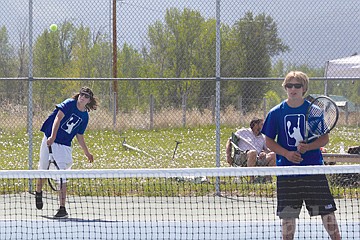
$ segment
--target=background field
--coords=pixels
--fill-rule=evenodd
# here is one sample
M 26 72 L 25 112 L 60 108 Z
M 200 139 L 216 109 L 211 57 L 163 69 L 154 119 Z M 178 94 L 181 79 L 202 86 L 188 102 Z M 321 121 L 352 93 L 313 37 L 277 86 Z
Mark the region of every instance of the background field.
M 215 126 L 205 126 L 207 127 L 148 130 L 127 130 L 121 133 L 117 131 L 107 130 L 87 130 L 85 137 L 89 148 L 95 158 L 95 162 L 90 165 L 75 139 L 73 142 L 74 160 L 74 169 L 86 169 L 91 168 L 110 169 L 123 168 L 121 169 L 134 168 L 181 168 L 204 167 L 216 167 L 215 154 Z M 1 170 L 12 169 L 28 169 L 28 152 L 23 150 L 28 145 L 28 135 L 20 131 L 15 133 L 1 132 L 0 137 L 0 150 L 2 154 L 0 161 Z M 328 152 L 333 153 L 339 153 L 340 143 L 343 142 L 346 148 L 359 142 L 358 128 L 341 126 L 335 129 L 331 134 L 330 142 L 326 147 Z M 226 140 L 237 127 L 221 127 L 221 166 L 228 166 L 226 162 L 225 147 Z M 42 135 L 38 130 L 34 135 L 34 168 L 37 169 L 38 153 Z M 148 153 L 152 158 L 143 153 L 126 149 L 122 145 L 125 136 L 126 143 Z M 175 141 L 180 141 L 173 162 L 172 160 L 174 149 L 176 144 Z

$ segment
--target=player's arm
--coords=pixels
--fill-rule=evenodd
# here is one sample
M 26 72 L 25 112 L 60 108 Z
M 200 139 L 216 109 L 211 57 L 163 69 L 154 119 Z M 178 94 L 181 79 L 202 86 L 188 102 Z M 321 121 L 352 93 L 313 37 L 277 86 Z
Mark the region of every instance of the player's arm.
M 298 151 L 303 154 L 304 153 L 311 150 L 318 149 L 325 146 L 329 141 L 329 134 L 325 134 L 318 138 L 314 141 L 306 144 L 307 143 L 303 142 L 299 143 L 298 147 Z
M 297 151 L 290 151 L 284 148 L 278 144 L 275 140 L 265 136 L 266 144 L 270 150 L 274 152 L 279 155 L 281 155 L 288 159 L 290 161 L 294 163 L 299 163 L 303 160 L 300 153 Z
M 93 162 L 93 156 L 89 151 L 85 142 L 84 135 L 80 134 L 76 134 L 76 138 L 77 138 L 79 144 L 83 150 L 85 155 L 86 155 L 89 161 L 89 162 Z
M 47 141 L 47 145 L 49 146 L 53 144 L 56 138 L 57 134 L 60 124 L 61 120 L 64 118 L 65 114 L 60 110 L 58 110 L 58 112 L 56 116 L 55 117 L 52 127 L 51 135 L 48 139 Z

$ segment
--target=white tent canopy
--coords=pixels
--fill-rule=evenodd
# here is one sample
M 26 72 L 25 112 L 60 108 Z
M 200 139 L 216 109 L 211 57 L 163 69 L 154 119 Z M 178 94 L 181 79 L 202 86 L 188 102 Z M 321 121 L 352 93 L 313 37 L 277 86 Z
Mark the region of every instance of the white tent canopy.
M 360 55 L 355 55 L 349 57 L 331 60 L 330 60 L 326 62 L 325 73 L 325 77 L 328 78 L 360 78 Z

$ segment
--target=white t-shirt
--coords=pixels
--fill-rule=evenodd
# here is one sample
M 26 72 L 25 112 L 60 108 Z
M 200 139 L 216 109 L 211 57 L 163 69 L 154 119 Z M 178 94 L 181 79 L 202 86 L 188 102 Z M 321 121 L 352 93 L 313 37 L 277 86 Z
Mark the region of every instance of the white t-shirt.
M 250 150 L 256 150 L 258 154 L 262 151 L 267 149 L 264 135 L 262 134 L 255 136 L 251 128 L 243 128 L 239 130 L 234 134 L 240 139 L 238 143 L 239 148 L 243 151 Z

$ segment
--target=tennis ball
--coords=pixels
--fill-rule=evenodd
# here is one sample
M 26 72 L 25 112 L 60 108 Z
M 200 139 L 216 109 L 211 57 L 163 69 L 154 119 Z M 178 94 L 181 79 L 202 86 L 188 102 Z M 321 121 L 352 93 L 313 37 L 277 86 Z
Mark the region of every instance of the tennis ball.
M 58 28 L 56 24 L 51 24 L 49 28 L 51 32 L 52 31 L 53 32 L 57 30 L 57 28 Z

